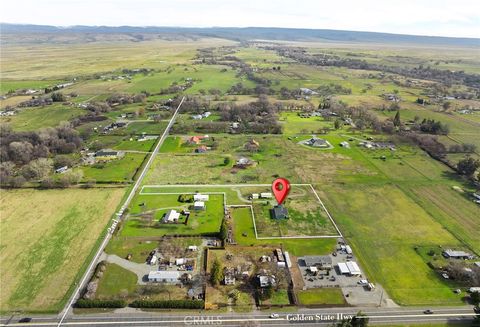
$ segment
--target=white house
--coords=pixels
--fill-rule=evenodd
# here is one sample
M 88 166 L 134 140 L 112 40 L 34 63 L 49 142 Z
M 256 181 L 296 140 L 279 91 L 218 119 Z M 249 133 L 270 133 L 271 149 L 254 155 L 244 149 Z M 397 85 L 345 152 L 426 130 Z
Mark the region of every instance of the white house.
M 194 201 L 208 201 L 209 199 L 209 195 L 201 194 L 195 194 L 194 197 Z
M 163 219 L 164 224 L 165 223 L 176 222 L 179 220 L 180 214 L 180 213 L 175 210 L 168 210 Z
M 192 115 L 192 119 L 197 120 L 199 120 L 203 118 L 203 116 L 201 115 Z
M 205 112 L 202 114 L 203 118 L 206 118 L 210 116 L 211 114 L 212 113 L 208 111 L 206 112 Z
M 148 275 L 148 281 L 151 282 L 157 282 L 175 284 L 179 282 L 180 275 L 180 271 L 150 271 Z
M 260 193 L 260 198 L 265 198 L 263 199 L 272 198 L 272 193 L 268 192 L 264 192 L 266 193 Z
M 194 210 L 205 210 L 206 206 L 205 207 L 205 202 L 201 201 L 198 201 L 194 202 Z
M 192 246 L 188 246 L 188 250 L 191 251 L 197 251 L 198 249 L 198 247 L 194 245 L 190 245 Z

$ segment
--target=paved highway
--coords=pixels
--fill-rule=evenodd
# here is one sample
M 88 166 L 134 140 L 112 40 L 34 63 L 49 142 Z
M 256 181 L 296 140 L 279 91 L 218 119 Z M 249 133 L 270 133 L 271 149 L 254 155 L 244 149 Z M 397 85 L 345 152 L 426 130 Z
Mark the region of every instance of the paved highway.
M 62 323 L 63 326 L 190 326 L 207 325 L 228 326 L 263 325 L 267 326 L 308 325 L 330 325 L 342 317 L 353 316 L 360 310 L 368 316 L 371 325 L 422 323 L 445 323 L 462 325 L 463 324 L 470 325 L 475 314 L 471 305 L 461 307 L 447 307 L 429 308 L 434 312 L 430 314 L 423 314 L 424 308 L 354 308 L 350 307 L 342 308 L 300 309 L 296 312 L 279 313 L 278 319 L 269 319 L 269 313 L 261 314 L 239 314 L 235 313 L 218 315 L 210 313 L 191 311 L 191 313 L 174 314 L 153 312 L 145 312 L 133 310 L 127 313 L 112 313 L 85 315 L 73 315 L 66 317 Z M 18 323 L 20 316 L 12 317 L 5 317 L 1 319 L 1 326 L 57 326 L 59 317 L 53 316 L 32 316 L 32 322 L 25 324 Z

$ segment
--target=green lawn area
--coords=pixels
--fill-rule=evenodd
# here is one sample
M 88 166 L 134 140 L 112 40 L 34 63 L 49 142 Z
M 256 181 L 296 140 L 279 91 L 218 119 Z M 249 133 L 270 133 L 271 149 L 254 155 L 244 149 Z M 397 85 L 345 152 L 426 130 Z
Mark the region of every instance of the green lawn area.
M 147 152 L 151 151 L 156 141 L 155 139 L 151 140 L 139 141 L 135 139 L 132 140 L 128 139 L 129 140 L 124 140 L 122 141 L 118 144 L 113 147 L 115 149 L 122 150 L 126 150 L 143 151 Z
M 287 135 L 302 134 L 314 134 L 319 133 L 319 130 L 326 128 L 333 128 L 333 124 L 334 120 L 328 121 L 321 117 L 315 117 L 303 118 L 299 116 L 297 112 L 282 112 L 280 115 L 279 120 L 283 127 L 283 133 Z
M 284 248 L 295 256 L 308 255 L 317 255 L 330 253 L 335 248 L 336 242 L 336 238 L 316 239 L 289 239 L 267 240 L 259 240 L 255 238 L 255 235 L 250 208 L 233 208 L 232 213 L 234 224 L 234 234 L 236 242 L 240 245 L 247 246 L 267 245 L 270 246 L 278 245 L 282 244 Z M 247 236 L 243 236 L 244 233 Z
M 81 168 L 84 174 L 83 179 L 86 181 L 91 180 L 95 180 L 98 182 L 126 182 L 131 181 L 144 160 L 146 155 L 141 153 L 126 153 L 123 158 L 111 160 L 103 164 L 95 164 L 91 166 L 84 166 Z
M 117 237 L 113 237 L 109 242 L 106 247 L 105 252 L 111 254 L 115 254 L 122 258 L 126 258 L 128 254 L 132 255 L 131 261 L 139 263 L 144 263 L 148 254 L 156 247 L 158 242 L 153 240 L 152 241 L 146 240 L 138 240 L 133 238 Z
M 452 289 L 434 273 L 414 250 L 414 246 L 433 245 L 461 246 L 461 243 L 431 216 L 397 187 L 391 185 L 375 186 L 356 185 L 330 186 L 323 185 L 321 195 L 344 235 L 350 243 L 364 270 L 369 278 L 385 287 L 389 295 L 398 303 L 404 305 L 429 305 L 462 304 L 461 296 L 454 294 Z
M 86 114 L 86 111 L 82 109 L 74 107 L 70 107 L 59 104 L 53 104 L 53 105 L 42 107 L 25 108 L 20 110 L 20 112 L 13 116 L 3 117 L 0 118 L 0 122 L 10 124 L 14 130 L 23 131 L 32 131 L 47 127 L 56 127 L 60 122 L 67 121 L 79 116 Z
M 298 291 L 297 294 L 298 299 L 301 305 L 345 305 L 346 303 L 344 297 L 340 288 L 319 288 L 315 289 L 311 289 Z
M 290 303 L 287 290 L 283 289 L 278 289 L 280 290 L 273 291 L 271 298 L 261 303 L 263 305 L 286 305 L 290 304 Z
M 136 274 L 117 265 L 111 263 L 107 263 L 106 269 L 103 275 L 100 279 L 97 290 L 96 294 L 96 298 L 101 299 L 105 299 L 118 298 L 119 294 L 125 296 L 134 292 L 137 286 L 137 276 Z
M 143 133 L 151 135 L 162 135 L 168 123 L 164 121 L 158 122 L 150 121 L 152 122 L 137 122 L 133 121 L 127 125 L 127 127 L 119 129 L 114 132 L 115 134 L 126 135 L 140 135 Z
M 131 216 L 127 219 L 121 233 L 122 236 L 161 236 L 167 234 L 190 234 L 194 235 L 205 234 L 213 234 L 218 232 L 223 218 L 223 195 L 210 195 L 209 201 L 206 201 L 206 210 L 195 211 L 189 208 L 193 203 L 182 203 L 178 202 L 178 195 L 169 195 L 137 195 L 132 202 L 130 209 Z M 161 223 L 161 219 L 166 212 L 171 209 L 179 211 L 183 209 L 189 210 L 191 214 L 187 225 L 181 223 L 175 224 L 167 224 Z M 150 214 L 150 218 L 146 218 L 144 214 Z M 139 206 L 144 202 L 145 206 Z M 143 212 L 144 216 L 138 215 Z

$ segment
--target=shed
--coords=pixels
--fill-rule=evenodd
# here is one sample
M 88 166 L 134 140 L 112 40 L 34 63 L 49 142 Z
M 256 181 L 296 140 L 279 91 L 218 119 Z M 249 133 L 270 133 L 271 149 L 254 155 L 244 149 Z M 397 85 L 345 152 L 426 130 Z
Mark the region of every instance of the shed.
M 206 208 L 205 203 L 202 201 L 197 201 L 195 202 L 194 203 L 194 210 L 205 210 Z
M 198 193 L 194 195 L 194 201 L 208 201 L 209 199 L 209 195 L 201 194 Z
M 151 282 L 175 283 L 178 283 L 179 281 L 180 276 L 180 272 L 176 271 L 150 271 L 148 275 L 148 281 Z
M 196 246 L 188 246 L 188 250 L 191 251 L 197 251 L 198 249 L 198 247 Z
M 350 273 L 350 272 L 346 264 L 346 263 L 341 262 L 336 266 L 338 266 L 340 273 L 340 274 L 345 275 Z
M 265 199 L 274 197 L 272 195 L 272 193 L 268 192 L 262 192 L 264 193 L 260 193 L 260 198 L 264 198 Z

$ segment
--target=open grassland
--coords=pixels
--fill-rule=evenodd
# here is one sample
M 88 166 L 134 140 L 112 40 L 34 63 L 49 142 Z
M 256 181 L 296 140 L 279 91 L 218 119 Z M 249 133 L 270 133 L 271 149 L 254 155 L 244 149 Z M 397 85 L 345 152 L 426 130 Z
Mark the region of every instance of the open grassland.
M 450 232 L 478 255 L 480 254 L 480 217 L 478 205 L 474 203 L 469 195 L 460 193 L 445 185 L 429 185 L 431 186 L 411 187 L 413 193 L 411 197 Z
M 235 44 L 231 41 L 219 39 L 205 38 L 207 39 L 164 41 L 166 40 L 156 40 L 134 43 L 126 41 L 112 42 L 97 42 L 78 44 L 34 45 L 28 46 L 9 44 L 2 46 L 1 66 L 3 78 L 23 80 L 28 79 L 39 79 L 48 78 L 52 79 L 65 78 L 86 74 L 92 74 L 111 71 L 123 68 L 149 68 L 160 69 L 172 64 L 186 63 L 195 55 L 196 49 L 204 47 L 227 45 Z
M 137 276 L 136 274 L 117 265 L 116 264 L 108 263 L 105 271 L 99 282 L 96 294 L 96 298 L 101 299 L 108 299 L 112 298 L 115 299 L 119 296 L 125 296 L 132 293 L 136 290 L 137 286 Z
M 154 162 L 146 177 L 145 184 L 184 184 L 265 183 L 271 183 L 273 176 L 281 176 L 289 179 L 291 183 L 302 183 L 321 182 L 332 179 L 336 175 L 349 176 L 378 174 L 378 170 L 371 171 L 360 162 L 354 161 L 347 150 L 339 149 L 333 151 L 310 148 L 297 144 L 298 140 L 289 140 L 281 136 L 270 135 L 254 137 L 260 144 L 259 152 L 251 153 L 244 150 L 244 144 L 252 137 L 246 136 L 232 136 L 214 135 L 217 145 L 216 149 L 203 154 L 184 153 L 183 147 L 171 140 L 162 147 L 162 152 L 169 152 L 156 157 Z M 234 168 L 235 162 L 241 157 L 246 157 L 254 161 L 253 165 L 244 169 Z M 225 165 L 225 158 L 230 158 L 230 162 Z
M 299 291 L 297 294 L 300 304 L 305 306 L 312 305 L 346 305 L 346 302 L 340 288 L 320 288 L 316 289 L 312 289 Z
M 74 118 L 85 114 L 87 112 L 82 109 L 74 107 L 67 107 L 63 105 L 52 105 L 43 107 L 27 108 L 20 110 L 15 116 L 1 117 L 0 119 L 0 123 L 9 123 L 13 130 L 24 131 L 32 131 L 47 127 L 56 127 L 61 122 L 66 122 Z
M 26 89 L 42 89 L 46 87 L 50 87 L 59 84 L 63 82 L 60 80 L 6 80 L 2 78 L 0 85 L 0 94 L 4 94 L 11 90 Z
M 383 186 L 357 187 L 356 186 L 319 186 L 321 194 L 347 239 L 351 244 L 368 277 L 384 286 L 391 297 L 398 303 L 403 305 L 442 304 L 461 304 L 461 296 L 454 294 L 452 286 L 440 279 L 415 251 L 414 247 L 424 245 L 458 247 L 462 244 L 439 223 L 417 204 L 396 187 L 387 185 Z
M 21 310 L 32 311 L 58 311 L 68 298 L 73 282 L 77 280 L 85 268 L 84 264 L 91 254 L 93 248 L 124 193 L 124 188 L 110 188 L 100 189 L 36 190 L 3 191 L 0 199 L 1 219 L 0 258 L 2 269 L 1 282 L 2 288 L 1 311 Z
M 145 158 L 146 154 L 140 153 L 126 153 L 124 157 L 119 159 L 113 159 L 105 163 L 100 163 L 89 166 L 84 166 L 80 169 L 83 171 L 83 178 L 85 181 L 94 180 L 98 182 L 127 182 L 132 181 L 135 175 Z

